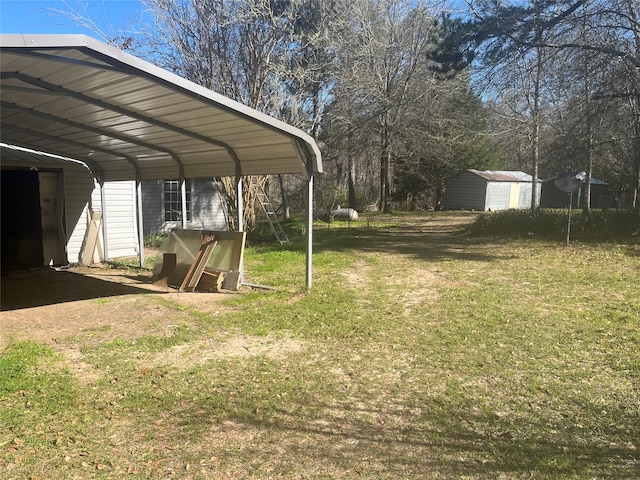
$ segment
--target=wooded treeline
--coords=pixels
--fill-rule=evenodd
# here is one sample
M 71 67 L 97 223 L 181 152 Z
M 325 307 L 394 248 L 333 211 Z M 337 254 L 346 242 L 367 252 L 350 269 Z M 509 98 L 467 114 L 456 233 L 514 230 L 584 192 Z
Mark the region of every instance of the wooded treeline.
M 339 204 L 360 209 L 373 204 L 382 210 L 440 207 L 445 179 L 463 168 L 522 170 L 544 180 L 564 171 L 587 171 L 588 175 L 609 182 L 616 193 L 625 194 L 629 204 L 637 205 L 640 180 L 640 2 L 636 0 L 474 0 L 451 2 L 420 0 L 142 0 L 154 21 L 132 35 L 124 30 L 109 40 L 182 76 L 309 132 L 321 145 L 326 173 L 317 180 L 316 208 L 328 208 Z M 302 201 L 301 186 L 291 179 L 283 180 L 293 206 Z

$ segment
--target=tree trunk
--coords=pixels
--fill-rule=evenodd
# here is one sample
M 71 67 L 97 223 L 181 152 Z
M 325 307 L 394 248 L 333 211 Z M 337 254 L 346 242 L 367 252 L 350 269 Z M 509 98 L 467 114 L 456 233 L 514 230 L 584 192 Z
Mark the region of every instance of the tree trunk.
M 538 194 L 539 161 L 540 139 L 540 126 L 541 122 L 540 115 L 540 102 L 542 74 L 542 48 L 536 48 L 536 59 L 534 88 L 533 109 L 532 115 L 533 119 L 532 132 L 532 182 L 531 213 L 537 212 L 539 203 Z M 541 35 L 541 32 L 538 32 L 538 39 Z
M 633 157 L 633 169 L 635 176 L 635 182 L 633 193 L 632 207 L 637 209 L 640 213 L 640 202 L 639 198 L 640 190 L 640 102 L 637 97 L 632 99 L 632 104 L 634 116 L 634 124 L 633 129 L 634 135 L 632 147 Z
M 392 211 L 390 190 L 391 162 L 391 151 L 387 146 L 382 153 L 381 158 L 380 192 L 380 201 L 382 213 L 391 213 Z
M 591 209 L 591 182 L 593 167 L 593 136 L 590 123 L 590 114 L 588 113 L 587 127 L 588 131 L 587 146 L 587 155 L 586 178 L 584 188 L 583 209 L 585 216 L 589 216 Z
M 290 220 L 290 209 L 288 200 L 288 196 L 284 184 L 284 176 L 281 174 L 278 175 L 281 197 L 281 207 L 284 220 Z
M 354 160 L 350 149 L 349 148 L 348 155 L 347 187 L 348 189 L 348 202 L 350 207 L 355 209 L 357 206 L 357 198 L 355 184 L 356 169 Z
M 439 183 L 437 187 L 436 186 L 435 201 L 434 210 L 438 211 L 442 210 L 442 203 L 444 188 L 444 183 Z
M 247 176 L 242 178 L 243 202 L 243 225 L 245 231 L 251 231 L 256 227 L 257 219 L 255 204 L 256 194 L 251 186 L 252 182 L 258 182 L 264 189 L 268 178 L 267 176 Z M 238 227 L 237 218 L 237 199 L 235 187 L 235 179 L 232 177 L 222 177 L 222 183 L 224 190 L 224 194 L 227 203 L 229 230 L 233 231 L 237 231 Z

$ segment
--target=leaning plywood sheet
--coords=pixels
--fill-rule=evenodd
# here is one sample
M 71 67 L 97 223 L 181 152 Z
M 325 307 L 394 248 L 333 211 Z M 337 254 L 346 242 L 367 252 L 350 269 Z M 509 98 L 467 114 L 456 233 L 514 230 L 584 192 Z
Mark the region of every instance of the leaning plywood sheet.
M 180 286 L 184 280 L 197 255 L 206 236 L 215 236 L 217 243 L 206 264 L 206 269 L 227 273 L 226 279 L 236 279 L 231 282 L 225 281 L 224 288 L 237 290 L 239 283 L 239 277 L 238 273 L 242 264 L 246 233 L 239 232 L 174 229 L 160 248 L 163 253 L 176 254 L 176 265 L 174 270 L 169 276 L 167 283 L 173 286 Z M 163 266 L 162 262 L 158 262 L 154 267 L 154 278 L 159 277 Z

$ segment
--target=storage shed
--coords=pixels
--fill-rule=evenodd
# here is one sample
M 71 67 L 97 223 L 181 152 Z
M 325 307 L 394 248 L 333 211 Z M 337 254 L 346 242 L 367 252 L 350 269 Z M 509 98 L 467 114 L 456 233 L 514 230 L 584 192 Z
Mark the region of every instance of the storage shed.
M 136 217 L 136 197 L 135 182 L 128 181 L 106 182 L 102 190 L 92 174 L 84 164 L 69 159 L 0 144 L 2 233 L 2 267 L 3 271 L 49 265 L 59 266 L 71 263 L 80 263 L 87 247 L 87 237 L 93 212 L 101 212 L 104 203 L 109 212 L 109 222 L 104 224 L 104 231 L 97 231 L 100 251 L 94 261 L 105 259 L 105 233 L 108 240 L 108 258 L 138 256 L 138 237 Z
M 532 187 L 532 176 L 520 171 L 483 171 L 471 169 L 467 169 L 450 178 L 446 182 L 445 199 L 444 203 L 445 209 L 454 210 L 492 211 L 514 209 L 527 209 L 531 207 Z
M 549 179 L 543 181 L 540 200 L 540 204 L 541 208 L 568 208 L 570 195 L 566 192 L 564 192 L 557 188 L 555 181 L 558 175 Z M 609 184 L 601 180 L 590 178 L 591 196 L 591 207 L 596 208 L 610 208 L 614 206 L 614 199 Z M 576 194 L 571 195 L 572 203 L 572 207 L 579 207 L 583 205 L 585 187 L 581 187 Z
M 2 159 L 3 199 L 2 236 L 15 229 L 11 244 L 17 238 L 23 250 L 43 251 L 47 231 L 57 236 L 56 247 L 73 251 L 71 244 L 83 215 L 81 204 L 93 206 L 88 228 L 99 225 L 107 248 L 111 251 L 120 232 L 114 234 L 110 226 L 130 217 L 134 234 L 125 233 L 144 262 L 143 240 L 144 222 L 142 183 L 176 179 L 179 192 L 182 229 L 188 226 L 186 182 L 191 179 L 230 177 L 235 179 L 239 227 L 242 231 L 242 177 L 250 175 L 302 174 L 307 182 L 307 237 L 306 274 L 307 286 L 311 287 L 311 266 L 314 175 L 322 171 L 321 154 L 315 141 L 303 131 L 216 93 L 109 45 L 83 35 L 2 35 L 0 39 L 1 89 L 1 140 L 6 144 L 71 160 L 70 164 L 80 164 L 94 179 L 70 181 L 79 165 L 60 167 L 58 159 L 46 167 L 34 158 L 10 164 Z M 47 191 L 57 192 L 49 210 L 42 208 L 41 180 L 50 176 L 39 174 L 49 168 L 55 171 Z M 131 209 L 119 199 L 111 201 L 109 193 L 114 189 L 125 192 Z M 13 215 L 5 218 L 5 203 L 11 204 Z M 27 224 L 20 218 L 28 213 L 30 218 Z

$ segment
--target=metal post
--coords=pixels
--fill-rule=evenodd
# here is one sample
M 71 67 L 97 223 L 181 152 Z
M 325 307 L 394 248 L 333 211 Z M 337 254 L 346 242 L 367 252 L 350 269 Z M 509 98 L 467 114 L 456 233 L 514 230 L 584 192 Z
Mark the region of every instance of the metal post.
M 313 209 L 314 175 L 312 171 L 310 171 L 307 186 L 307 201 L 306 231 L 307 235 L 306 256 L 306 287 L 309 291 L 312 287 L 312 259 L 313 225 Z
M 185 229 L 187 228 L 187 213 L 186 190 L 186 183 L 184 178 L 181 174 L 180 183 L 181 198 L 182 222 L 182 228 Z
M 236 179 L 237 217 L 237 231 L 240 232 L 244 231 L 243 216 L 243 197 L 242 178 L 241 173 L 239 165 L 236 170 Z M 244 262 L 242 256 L 239 267 L 239 282 L 242 283 L 244 282 Z
M 104 182 L 100 183 L 101 205 L 101 209 L 103 241 L 103 249 L 104 261 L 109 261 L 108 249 L 107 226 L 106 203 L 106 191 Z
M 136 181 L 136 203 L 137 211 L 138 227 L 139 259 L 140 267 L 143 268 L 145 263 L 144 242 L 143 210 L 142 202 L 142 198 L 141 181 L 139 177 Z

